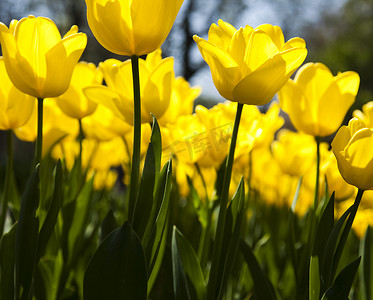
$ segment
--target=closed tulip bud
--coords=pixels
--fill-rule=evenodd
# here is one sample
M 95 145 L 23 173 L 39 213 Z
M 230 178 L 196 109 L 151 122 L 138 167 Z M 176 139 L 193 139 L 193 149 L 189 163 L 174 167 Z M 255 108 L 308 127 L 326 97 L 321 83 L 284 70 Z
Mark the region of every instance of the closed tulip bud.
M 14 85 L 21 91 L 34 97 L 39 98 L 55 97 L 64 93 L 68 88 L 74 68 L 82 54 L 86 46 L 87 38 L 84 33 L 78 33 L 78 26 L 73 26 L 67 34 L 62 38 L 54 22 L 47 18 L 43 17 L 38 17 L 30 16 L 19 21 L 13 20 L 9 28 L 0 22 L 0 39 L 6 68 L 10 78 Z
M 262 25 L 254 29 L 250 25 L 238 30 L 228 23 L 219 20 L 218 25 L 212 24 L 210 28 L 207 41 L 195 35 L 194 39 L 197 44 L 203 58 L 209 66 L 211 71 L 213 81 L 218 91 L 225 99 L 243 104 L 263 105 L 269 102 L 273 97 L 287 81 L 293 73 L 303 62 L 307 54 L 304 40 L 300 38 L 295 38 L 291 39 L 285 43 L 283 34 L 280 27 L 267 24 Z
M 279 93 L 279 98 L 282 109 L 287 113 L 296 129 L 310 135 L 322 137 L 333 134 L 340 126 L 349 108 L 354 102 L 359 86 L 360 79 L 357 73 L 351 71 L 340 73 L 335 77 L 326 66 L 320 63 L 308 63 L 300 68 L 293 80 L 289 80 Z
M 337 160 L 339 171 L 346 182 L 357 187 L 362 190 L 373 190 L 373 129 L 366 127 L 364 123 L 356 118 L 354 118 L 349 121 L 348 126 L 341 126 L 332 142 L 332 149 Z
M 116 54 L 129 56 L 136 55 L 138 56 L 147 54 L 152 52 L 159 48 L 168 35 L 184 0 L 86 0 L 88 23 L 94 35 L 101 45 L 108 50 Z

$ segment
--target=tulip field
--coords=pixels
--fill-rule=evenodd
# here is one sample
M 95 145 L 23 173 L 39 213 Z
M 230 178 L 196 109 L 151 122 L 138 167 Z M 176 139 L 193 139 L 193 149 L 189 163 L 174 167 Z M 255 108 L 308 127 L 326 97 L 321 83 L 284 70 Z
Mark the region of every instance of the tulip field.
M 175 75 L 174 58 L 164 56 L 161 48 L 175 21 L 184 0 L 85 0 L 88 24 L 94 36 L 103 47 L 122 58 L 109 58 L 97 64 L 80 60 L 87 46 L 87 36 L 74 24 L 67 33 L 62 33 L 50 18 L 30 16 L 6 24 L 0 23 L 0 130 L 5 138 L 6 165 L 0 165 L 0 300 L 174 300 L 289 300 L 373 300 L 373 100 L 354 112 L 347 125 L 342 125 L 358 93 L 361 78 L 357 72 L 342 70 L 336 75 L 322 62 L 307 62 L 307 42 L 301 37 L 285 38 L 280 26 L 264 24 L 254 28 L 248 25 L 238 29 L 222 19 L 212 24 L 205 38 L 193 36 L 201 56 L 208 66 L 216 89 L 225 100 L 209 108 L 194 104 L 204 86 L 192 86 L 185 78 Z M 32 143 L 31 159 L 21 167 L 15 156 L 18 140 Z M 24 182 L 19 180 L 20 167 L 26 177 Z

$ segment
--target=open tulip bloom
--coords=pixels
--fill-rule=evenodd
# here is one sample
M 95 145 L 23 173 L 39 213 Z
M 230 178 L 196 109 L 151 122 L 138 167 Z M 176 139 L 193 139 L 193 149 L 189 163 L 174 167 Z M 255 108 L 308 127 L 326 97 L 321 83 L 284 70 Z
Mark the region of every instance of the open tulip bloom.
M 356 72 L 350 71 L 344 72 L 334 76 L 328 68 L 322 63 L 307 63 L 299 69 L 293 81 L 291 78 L 280 91 L 279 96 L 281 107 L 287 113 L 296 129 L 310 135 L 322 137 L 333 134 L 340 126 L 348 110 L 354 102 L 358 91 L 360 80 L 359 76 Z
M 293 73 L 303 62 L 307 54 L 304 40 L 300 38 L 293 38 L 285 43 L 283 34 L 280 27 L 267 24 L 262 25 L 254 29 L 250 26 L 246 26 L 238 30 L 228 23 L 219 20 L 218 25 L 212 24 L 209 30 L 208 37 L 208 41 L 195 35 L 194 39 L 198 46 L 203 58 L 210 67 L 211 72 L 214 83 L 219 93 L 226 99 L 244 104 L 263 105 L 269 102 L 278 91 L 287 81 Z
M 62 39 L 57 27 L 52 20 L 44 17 L 38 17 L 30 16 L 19 21 L 13 20 L 10 25 L 9 28 L 0 22 L 0 39 L 5 63 L 7 71 L 11 80 L 16 87 L 23 92 L 37 98 L 55 97 L 60 95 L 67 90 L 75 66 L 83 52 L 86 46 L 87 38 L 84 33 L 78 33 L 78 27 L 74 25 Z

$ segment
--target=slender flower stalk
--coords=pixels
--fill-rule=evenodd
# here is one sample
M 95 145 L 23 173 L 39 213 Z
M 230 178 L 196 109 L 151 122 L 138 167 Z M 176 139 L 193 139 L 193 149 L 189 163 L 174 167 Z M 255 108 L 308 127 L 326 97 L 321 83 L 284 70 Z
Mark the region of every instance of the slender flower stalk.
M 133 80 L 134 102 L 134 127 L 133 150 L 132 158 L 131 177 L 130 183 L 129 198 L 128 215 L 130 222 L 132 219 L 132 215 L 136 200 L 138 187 L 139 178 L 140 162 L 141 140 L 141 105 L 140 88 L 139 67 L 139 63 L 138 65 L 139 57 L 136 55 L 131 56 L 132 72 Z
M 79 125 L 79 132 L 78 139 L 79 147 L 78 162 L 78 166 L 81 173 L 82 170 L 82 160 L 83 144 L 84 134 L 82 124 L 82 119 L 78 119 Z
M 12 182 L 13 170 L 13 135 L 12 130 L 8 130 L 7 133 L 7 163 L 6 168 L 5 183 L 4 188 L 3 199 L 1 207 L 0 224 L 0 236 L 2 236 L 4 229 L 5 221 L 7 213 L 9 199 Z
M 39 98 L 37 99 L 38 103 L 38 107 L 37 122 L 37 133 L 36 148 L 36 152 L 35 165 L 39 164 L 41 162 L 42 156 L 43 133 L 43 104 L 44 98 Z
M 237 109 L 231 142 L 229 151 L 226 162 L 223 182 L 222 191 L 220 202 L 220 207 L 218 219 L 215 239 L 215 243 L 213 249 L 212 259 L 211 266 L 210 275 L 207 294 L 208 295 L 207 299 L 217 299 L 216 290 L 218 278 L 221 274 L 216 270 L 221 262 L 221 252 L 223 241 L 223 237 L 226 218 L 228 198 L 229 188 L 232 172 L 233 163 L 238 131 L 243 107 L 243 104 L 237 102 Z
M 319 185 L 320 167 L 320 146 L 321 138 L 316 136 L 315 139 L 317 147 L 316 150 L 316 178 L 315 187 L 314 206 L 314 210 L 316 211 L 319 201 Z

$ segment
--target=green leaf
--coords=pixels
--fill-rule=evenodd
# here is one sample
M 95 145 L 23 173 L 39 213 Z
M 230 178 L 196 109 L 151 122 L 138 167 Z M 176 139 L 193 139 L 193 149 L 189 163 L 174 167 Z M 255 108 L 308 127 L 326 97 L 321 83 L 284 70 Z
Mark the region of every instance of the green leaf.
M 372 227 L 368 226 L 365 235 L 360 244 L 360 254 L 362 257 L 362 267 L 360 268 L 361 290 L 364 297 L 364 300 L 368 300 L 372 299 L 373 293 L 372 277 L 373 271 L 373 242 Z
M 155 165 L 155 157 L 152 143 L 149 143 L 148 149 L 146 157 L 138 193 L 131 221 L 133 228 L 136 232 L 140 239 L 142 239 L 144 233 L 150 216 L 153 204 L 153 193 L 155 181 L 156 166 Z
M 237 255 L 239 247 L 240 237 L 242 229 L 243 222 L 245 215 L 245 211 L 244 207 L 245 201 L 245 195 L 244 182 L 242 177 L 240 182 L 229 206 L 227 210 L 226 220 L 225 227 L 223 247 L 222 252 L 222 256 L 224 259 L 220 272 L 221 272 L 221 278 L 220 289 L 218 299 L 222 299 L 225 289 L 226 283 L 228 282 L 229 276 Z
M 9 232 L 3 235 L 1 239 L 0 248 L 0 272 L 1 270 L 0 277 L 0 300 L 14 299 L 14 275 L 15 253 L 15 240 L 17 224 L 16 222 L 9 231 Z
M 170 160 L 167 168 L 167 172 L 165 178 L 164 187 L 160 190 L 163 190 L 162 200 L 161 205 L 158 211 L 155 207 L 156 218 L 154 222 L 149 222 L 148 225 L 153 224 L 145 234 L 143 239 L 143 243 L 145 252 L 146 260 L 148 264 L 149 275 L 151 273 L 158 257 L 161 259 L 158 254 L 160 246 L 162 241 L 162 237 L 166 229 L 167 220 L 169 209 L 169 201 L 171 189 L 172 181 L 172 161 Z M 155 201 L 156 204 L 159 201 Z
M 328 289 L 322 298 L 324 300 L 348 300 L 350 291 L 357 271 L 360 263 L 361 257 L 359 257 L 348 265 L 340 272 L 332 286 Z
M 195 295 L 192 299 L 204 300 L 206 296 L 206 289 L 204 281 L 204 277 L 197 257 L 193 248 L 187 240 L 176 227 L 173 228 L 172 243 L 172 256 L 174 279 L 175 277 L 174 288 L 175 295 L 179 295 L 176 299 L 183 299 L 180 295 L 182 295 L 185 288 L 188 294 Z M 189 286 L 187 282 L 191 283 Z M 184 298 L 189 299 L 191 298 Z
M 359 189 L 354 204 L 352 205 L 352 209 L 350 214 L 347 220 L 341 236 L 336 249 L 333 260 L 333 265 L 331 278 L 334 279 L 342 254 L 345 245 L 350 231 L 355 217 L 362 197 L 364 190 Z
M 157 257 L 152 267 L 151 271 L 147 272 L 149 273 L 148 278 L 148 293 L 152 290 L 153 286 L 156 281 L 158 273 L 161 269 L 163 260 L 164 254 L 166 250 L 166 246 L 168 241 L 168 232 L 169 216 L 166 221 L 165 227 L 166 229 L 163 234 L 162 237 L 157 253 Z
M 159 173 L 161 170 L 162 147 L 162 144 L 160 128 L 156 119 L 154 115 L 152 115 L 153 119 L 152 129 L 151 138 L 151 144 L 153 145 L 155 169 L 156 170 L 155 175 L 155 184 L 153 185 L 157 186 L 158 181 L 159 177 Z
M 55 170 L 55 179 L 54 190 L 51 205 L 48 211 L 48 213 L 40 231 L 39 236 L 37 256 L 37 262 L 41 258 L 44 253 L 45 249 L 50 238 L 54 230 L 54 227 L 57 221 L 58 215 L 60 210 L 62 206 L 63 198 L 63 178 L 61 161 L 58 160 Z
M 51 299 L 56 299 L 58 283 L 60 276 L 63 262 L 62 255 L 62 251 L 58 251 L 55 257 L 53 256 L 49 256 L 43 257 L 43 259 L 39 261 L 36 272 L 39 274 L 36 276 L 34 284 L 34 290 L 36 289 L 35 285 L 40 285 L 39 289 L 43 288 L 42 293 L 46 296 L 42 299 L 50 300 Z M 39 300 L 40 296 L 35 298 Z M 41 281 L 38 284 L 37 281 Z
M 254 294 L 257 299 L 276 300 L 276 294 L 274 289 L 271 283 L 268 278 L 262 270 L 251 248 L 245 241 L 241 239 L 240 242 L 240 249 L 243 256 L 249 268 L 252 277 L 254 282 Z
M 178 249 L 177 243 L 175 235 L 175 230 L 173 230 L 172 241 L 172 260 L 173 282 L 173 288 L 174 292 L 175 300 L 191 300 L 191 296 L 190 294 L 186 276 L 185 272 L 183 268 L 182 263 Z
M 77 198 L 75 203 L 75 207 L 72 221 L 70 229 L 68 235 L 68 242 L 69 260 L 70 262 L 74 260 L 74 256 L 78 253 L 82 244 L 82 237 L 87 227 L 89 220 L 89 216 L 91 215 L 92 205 L 93 177 L 87 181 L 83 188 L 80 192 Z
M 85 273 L 84 280 L 83 291 L 85 300 L 120 299 L 126 299 L 147 300 L 147 277 L 146 264 L 143 249 L 140 241 L 128 222 L 125 222 L 122 226 L 111 232 L 105 240 L 99 246 L 92 258 Z
M 16 291 L 16 299 L 28 299 L 31 288 L 38 244 L 39 218 L 35 215 L 39 204 L 40 191 L 39 184 L 40 184 L 39 177 L 39 164 L 32 173 L 27 183 L 25 191 L 23 195 L 17 229 L 16 232 L 15 253 Z
M 320 268 L 321 270 L 320 262 L 322 262 L 324 258 L 325 247 L 332 231 L 334 226 L 334 192 L 330 198 L 321 216 L 316 232 L 313 244 L 312 253 L 310 264 L 310 275 L 309 286 L 310 300 L 318 300 L 320 296 L 320 293 L 323 294 L 327 287 L 322 287 L 320 275 Z
M 353 205 L 348 208 L 344 214 L 339 218 L 334 226 L 332 231 L 328 239 L 325 249 L 323 262 L 321 272 L 321 277 L 323 281 L 323 286 L 329 287 L 332 280 L 332 274 L 333 262 L 334 254 L 336 249 L 340 234 L 346 220 L 350 214 L 353 207 Z
M 116 220 L 113 213 L 112 209 L 111 208 L 105 217 L 101 225 L 100 243 L 113 231 L 118 227 Z
M 169 181 L 168 176 L 170 176 L 169 171 L 169 165 L 171 161 L 168 161 L 163 167 L 161 172 L 160 173 L 160 177 L 156 188 L 156 192 L 155 197 L 153 203 L 152 209 L 143 238 L 142 239 L 142 243 L 144 246 L 145 250 L 148 243 L 155 225 L 156 219 L 162 205 L 166 186 L 166 182 L 168 179 Z
M 310 268 L 309 289 L 309 299 L 312 300 L 318 300 L 320 296 L 321 283 L 320 274 L 320 270 L 319 257 L 315 255 L 316 256 L 311 256 L 310 263 Z

